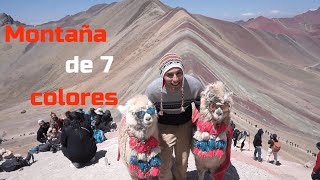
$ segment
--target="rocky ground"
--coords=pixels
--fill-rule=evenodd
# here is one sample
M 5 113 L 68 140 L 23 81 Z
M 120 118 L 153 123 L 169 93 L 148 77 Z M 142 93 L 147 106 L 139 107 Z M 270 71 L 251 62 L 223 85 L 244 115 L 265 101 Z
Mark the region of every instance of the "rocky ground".
M 12 172 L 0 172 L 0 179 L 22 179 L 59 179 L 68 178 L 69 180 L 76 179 L 88 179 L 92 178 L 97 179 L 120 179 L 118 180 L 130 179 L 127 171 L 123 163 L 116 160 L 117 156 L 118 143 L 117 140 L 117 132 L 109 133 L 108 138 L 105 142 L 98 144 L 98 148 L 96 156 L 96 161 L 82 168 L 78 169 L 70 167 L 70 161 L 64 157 L 61 151 L 56 153 L 46 152 L 40 153 L 35 155 L 36 162 L 29 167 L 25 167 L 19 170 Z M 308 169 L 299 164 L 283 160 L 281 157 L 281 150 L 279 153 L 279 157 L 280 165 L 274 165 L 265 161 L 261 162 L 253 161 L 252 156 L 253 152 L 252 145 L 250 151 L 247 142 L 244 151 L 241 152 L 238 148 L 232 148 L 231 160 L 232 164 L 229 168 L 224 179 L 229 180 L 240 179 L 257 180 L 279 179 L 291 180 L 295 179 L 299 180 L 304 179 L 309 179 L 311 173 L 311 169 Z M 193 157 L 191 155 L 189 159 L 188 176 L 188 180 L 197 179 L 197 175 Z M 264 158 L 267 152 L 263 151 L 263 156 Z M 207 176 L 206 179 L 210 179 Z

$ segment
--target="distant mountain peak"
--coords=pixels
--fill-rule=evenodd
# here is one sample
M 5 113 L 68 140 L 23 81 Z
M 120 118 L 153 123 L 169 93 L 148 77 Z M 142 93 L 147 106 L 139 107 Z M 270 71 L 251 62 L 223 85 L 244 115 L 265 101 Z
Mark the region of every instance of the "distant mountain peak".
M 25 25 L 25 24 L 18 21 L 14 21 L 14 19 L 9 15 L 5 13 L 0 13 L 0 27 L 2 26 L 15 24 L 16 25 Z
M 317 30 L 317 28 L 309 28 L 312 27 L 318 27 L 318 24 L 320 24 L 320 6 L 318 9 L 313 11 L 311 10 L 308 11 L 290 18 L 269 18 L 262 16 L 257 17 L 246 21 L 236 21 L 235 23 L 240 25 L 243 26 L 259 30 L 271 32 L 277 34 L 282 34 L 296 36 L 307 35 L 307 34 L 312 36 L 317 35 L 320 31 Z M 301 25 L 303 24 L 304 26 Z
M 263 16 L 259 16 L 253 20 L 262 21 L 268 21 L 272 20 L 268 18 Z

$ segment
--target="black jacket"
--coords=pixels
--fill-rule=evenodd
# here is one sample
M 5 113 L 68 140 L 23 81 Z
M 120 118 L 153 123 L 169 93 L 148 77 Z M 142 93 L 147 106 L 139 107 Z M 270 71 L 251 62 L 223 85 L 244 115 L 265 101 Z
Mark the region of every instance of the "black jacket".
M 50 124 L 49 122 L 45 122 L 45 124 L 39 127 L 38 131 L 37 132 L 37 140 L 41 143 L 46 143 L 47 139 L 47 132 L 49 128 Z
M 261 129 L 260 128 L 254 138 L 253 143 L 253 144 L 256 149 L 257 146 L 261 146 L 262 148 L 262 138 L 263 130 Z
M 96 127 L 97 126 L 99 126 L 102 122 L 102 115 L 95 115 L 94 119 Z
M 113 122 L 113 117 L 111 116 L 111 112 L 108 110 L 106 110 L 104 114 L 102 116 L 102 122 L 106 125 L 108 125 L 112 120 Z
M 82 125 L 81 128 L 74 129 L 72 126 L 68 126 L 63 128 L 61 135 L 62 152 L 70 161 L 80 163 L 84 163 L 88 162 L 95 156 L 97 148 L 96 145 L 95 141 L 93 137 L 93 131 L 90 126 L 86 125 Z

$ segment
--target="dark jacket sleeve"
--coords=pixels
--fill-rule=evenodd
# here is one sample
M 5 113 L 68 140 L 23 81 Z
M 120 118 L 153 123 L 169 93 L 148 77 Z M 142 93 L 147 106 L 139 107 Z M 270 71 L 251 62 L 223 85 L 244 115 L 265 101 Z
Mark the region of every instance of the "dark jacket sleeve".
M 98 115 L 97 114 L 94 118 L 95 124 L 97 126 L 99 126 L 102 120 L 102 116 Z
M 257 139 L 255 135 L 253 142 L 254 147 L 256 148 L 256 145 Z
M 93 131 L 90 125 L 86 124 L 85 123 L 84 128 L 85 128 L 89 130 L 90 137 L 92 138 L 93 136 Z
M 41 139 L 41 133 L 38 129 L 37 134 L 37 141 L 39 141 L 40 143 Z
M 42 134 L 44 133 L 42 129 L 40 128 L 37 132 L 37 140 L 41 143 L 45 143 L 46 141 L 46 139 L 44 135 Z
M 63 128 L 61 134 L 61 135 L 60 139 L 61 137 L 60 141 L 61 139 L 61 144 L 63 147 L 67 147 L 67 135 L 66 128 Z

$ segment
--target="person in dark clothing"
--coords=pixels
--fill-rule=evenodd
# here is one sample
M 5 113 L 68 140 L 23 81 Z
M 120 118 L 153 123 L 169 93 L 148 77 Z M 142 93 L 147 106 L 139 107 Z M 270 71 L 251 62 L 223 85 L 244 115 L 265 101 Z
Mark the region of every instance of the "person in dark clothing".
M 103 116 L 104 114 L 102 109 L 101 108 L 97 108 L 95 111 L 96 114 L 94 118 L 94 122 L 96 129 L 100 129 L 101 130 L 105 133 L 108 132 L 109 128 L 107 127 L 103 121 Z
M 113 116 L 112 118 L 110 110 L 106 110 L 103 115 L 102 118 L 102 120 L 106 125 L 112 122 L 113 120 Z
M 71 115 L 71 111 L 68 111 L 66 112 L 65 113 L 66 118 L 63 122 L 63 127 L 66 127 L 70 125 L 70 122 L 72 118 Z
M 237 129 L 234 130 L 233 139 L 234 143 L 234 147 L 238 147 L 236 146 L 239 141 L 241 144 L 240 149 L 242 152 L 245 145 L 245 141 L 247 136 L 249 136 L 249 133 L 246 131 L 240 131 Z
M 41 143 L 46 143 L 47 139 L 47 132 L 50 126 L 49 122 L 45 122 L 44 120 L 38 120 L 38 123 L 40 127 L 39 128 L 37 132 L 37 141 L 39 141 Z
M 234 129 L 233 135 L 233 139 L 234 147 L 236 147 L 239 134 L 240 134 L 240 130 L 236 129 Z
M 71 118 L 70 121 L 70 125 L 66 127 L 63 128 L 61 135 L 62 152 L 72 163 L 72 165 L 78 168 L 82 166 L 84 162 L 85 163 L 94 161 L 94 157 L 96 153 L 97 149 L 97 147 L 93 137 L 93 131 L 90 126 L 86 123 L 81 123 L 77 116 L 76 112 L 71 112 L 69 116 Z
M 89 112 L 84 110 L 81 108 L 77 109 L 76 111 L 78 114 L 78 116 L 81 116 L 82 121 L 85 123 L 90 124 L 91 123 L 90 120 Z
M 89 113 L 90 122 L 92 126 L 95 126 L 94 120 L 95 114 L 96 116 L 95 109 L 96 108 L 90 108 Z
M 241 144 L 240 149 L 242 152 L 244 150 L 243 147 L 244 149 L 246 137 L 250 135 L 249 134 L 247 131 L 241 131 L 238 136 L 237 139 Z
M 232 121 L 231 122 L 231 126 L 233 130 L 234 131 L 236 127 L 235 123 Z
M 319 151 L 317 155 L 317 158 L 316 163 L 314 167 L 312 172 L 311 177 L 313 180 L 320 180 L 320 143 L 319 141 L 316 145 L 316 147 L 317 147 Z
M 117 127 L 116 123 L 113 122 L 113 118 L 111 114 L 110 110 L 106 110 L 102 116 L 102 121 L 107 128 L 106 127 L 107 131 L 107 132 L 111 132 L 111 130 L 113 130 L 117 128 Z
M 80 111 L 79 110 L 75 111 L 76 114 L 78 119 L 80 120 L 80 123 L 85 124 L 90 126 L 90 122 L 88 118 L 85 117 L 84 111 Z
M 259 160 L 257 161 L 262 162 L 261 154 L 262 144 L 262 137 L 263 133 L 264 133 L 262 129 L 259 129 L 257 133 L 254 138 L 253 143 L 254 148 L 255 148 L 254 152 L 254 156 L 253 159 L 255 160 Z M 256 156 L 258 153 L 258 157 Z

